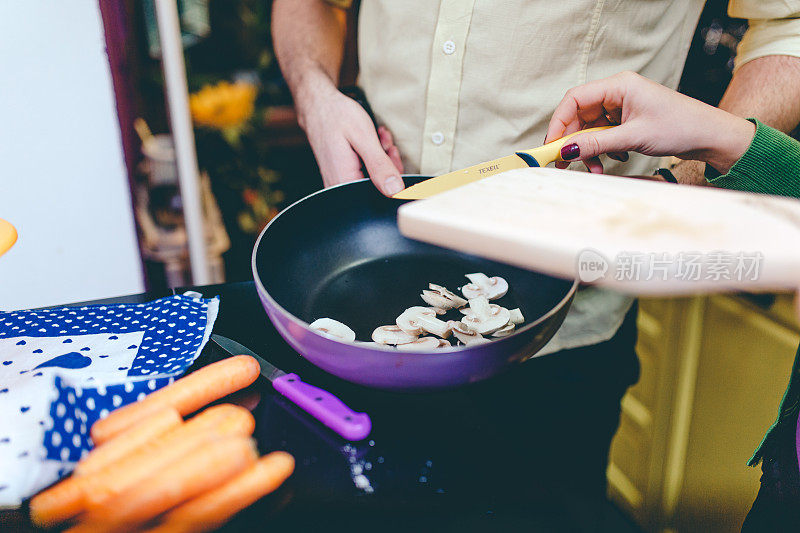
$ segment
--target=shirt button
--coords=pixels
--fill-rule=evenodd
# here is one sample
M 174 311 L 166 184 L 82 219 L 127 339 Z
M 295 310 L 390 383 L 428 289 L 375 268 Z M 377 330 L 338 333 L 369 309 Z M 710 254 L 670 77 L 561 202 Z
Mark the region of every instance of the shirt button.
M 446 55 L 450 55 L 454 53 L 456 51 L 456 47 L 455 43 L 451 40 L 450 40 L 443 42 L 443 51 Z
M 431 136 L 431 141 L 436 145 L 441 145 L 444 141 L 444 136 L 442 132 L 433 132 Z

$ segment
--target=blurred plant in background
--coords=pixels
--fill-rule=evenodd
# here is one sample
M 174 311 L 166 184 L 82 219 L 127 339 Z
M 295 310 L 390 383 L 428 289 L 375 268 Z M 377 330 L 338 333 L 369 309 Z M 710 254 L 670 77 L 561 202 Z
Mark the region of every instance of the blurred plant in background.
M 257 88 L 252 84 L 245 82 L 239 82 L 232 84 L 225 81 L 221 81 L 215 85 L 207 85 L 197 92 L 190 96 L 190 109 L 194 125 L 226 131 L 238 132 L 253 115 L 255 98 L 257 93 Z
M 279 190 L 272 190 L 271 184 L 277 181 L 277 173 L 271 170 L 260 169 L 262 186 L 260 189 L 248 188 L 244 189 L 242 196 L 246 205 L 249 206 L 249 210 L 242 211 L 238 214 L 237 219 L 240 228 L 247 233 L 256 234 L 263 228 L 264 224 L 273 218 L 278 212 L 277 206 L 283 202 L 284 198 L 283 192 Z
M 303 134 L 286 114 L 291 109 L 292 99 L 273 54 L 270 30 L 271 0 L 177 0 L 181 19 L 191 111 L 195 127 L 195 139 L 200 170 L 208 176 L 231 242 L 231 248 L 224 256 L 227 281 L 251 279 L 249 258 L 256 236 L 263 227 L 287 202 L 305 195 L 319 187 L 319 175 Z M 169 131 L 164 99 L 157 28 L 152 0 L 125 0 L 134 16 L 134 32 L 138 37 L 130 65 L 135 71 L 139 113 L 156 133 Z
M 234 222 L 240 231 L 251 236 L 258 233 L 277 212 L 285 195 L 277 189 L 280 177 L 270 166 L 269 135 L 263 124 L 263 117 L 272 100 L 264 82 L 271 77 L 275 66 L 269 36 L 269 11 L 266 2 L 253 0 L 209 2 L 210 35 L 187 52 L 187 75 L 190 88 L 190 107 L 194 124 L 199 166 L 210 176 L 213 188 L 220 201 L 228 227 Z
M 233 83 L 223 80 L 213 84 L 208 84 L 190 95 L 190 109 L 194 124 L 199 164 L 201 169 L 209 174 L 217 190 L 222 186 L 235 192 L 239 202 L 234 218 L 240 230 L 247 234 L 257 234 L 278 211 L 278 207 L 284 200 L 283 192 L 274 188 L 279 180 L 278 174 L 268 166 L 268 148 L 261 145 L 261 122 L 255 118 L 263 115 L 263 110 L 256 114 L 257 87 L 253 82 L 240 80 Z

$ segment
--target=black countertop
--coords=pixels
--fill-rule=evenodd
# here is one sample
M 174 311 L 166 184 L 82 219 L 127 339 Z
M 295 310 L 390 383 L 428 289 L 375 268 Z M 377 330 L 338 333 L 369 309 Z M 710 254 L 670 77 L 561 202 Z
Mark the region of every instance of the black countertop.
M 304 381 L 327 389 L 357 411 L 367 411 L 374 425 L 367 441 L 348 443 L 285 400 L 263 379 L 236 396 L 238 402 L 253 409 L 257 424 L 255 436 L 263 453 L 279 449 L 291 452 L 297 460 L 296 472 L 279 490 L 243 512 L 224 529 L 231 531 L 341 531 L 358 529 L 388 531 L 613 531 L 622 533 L 637 531 L 607 499 L 575 496 L 568 483 L 559 488 L 558 468 L 553 468 L 551 457 L 536 457 L 536 442 L 559 437 L 542 434 L 539 421 L 527 419 L 525 406 L 508 407 L 507 388 L 516 385 L 504 376 L 480 384 L 449 391 L 419 394 L 385 392 L 353 385 L 317 369 L 291 349 L 272 326 L 259 302 L 253 282 L 194 288 L 206 297 L 221 296 L 220 312 L 213 330 L 250 348 L 284 371 L 298 373 Z M 558 402 L 558 378 L 552 380 L 555 391 L 531 391 L 530 399 L 533 405 L 548 401 Z M 0 527 L 25 528 L 19 513 L 0 513 Z M 142 302 L 166 295 L 151 293 L 109 300 L 119 302 Z M 210 342 L 197 364 L 218 358 Z

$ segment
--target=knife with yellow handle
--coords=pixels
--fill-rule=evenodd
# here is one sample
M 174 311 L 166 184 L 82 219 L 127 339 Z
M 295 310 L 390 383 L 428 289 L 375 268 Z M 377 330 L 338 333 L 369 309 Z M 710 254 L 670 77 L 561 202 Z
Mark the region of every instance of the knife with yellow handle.
M 567 140 L 576 135 L 610 128 L 614 126 L 603 126 L 586 129 L 573 133 L 534 149 L 516 152 L 515 154 L 482 163 L 435 177 L 429 179 L 407 188 L 393 196 L 394 199 L 411 200 L 423 199 L 508 170 L 531 167 L 543 167 L 550 163 L 562 160 L 560 150 Z
M 15 229 L 11 224 L 0 218 L 0 255 L 7 251 L 17 241 L 17 233 Z

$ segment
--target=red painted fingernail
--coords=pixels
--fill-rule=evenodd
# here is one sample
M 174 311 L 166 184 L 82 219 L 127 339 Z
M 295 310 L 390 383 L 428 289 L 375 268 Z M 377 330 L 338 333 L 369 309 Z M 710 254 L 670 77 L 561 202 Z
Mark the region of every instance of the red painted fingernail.
M 562 147 L 560 152 L 563 160 L 571 160 L 577 158 L 580 154 L 580 150 L 579 146 L 575 143 L 571 143 Z

